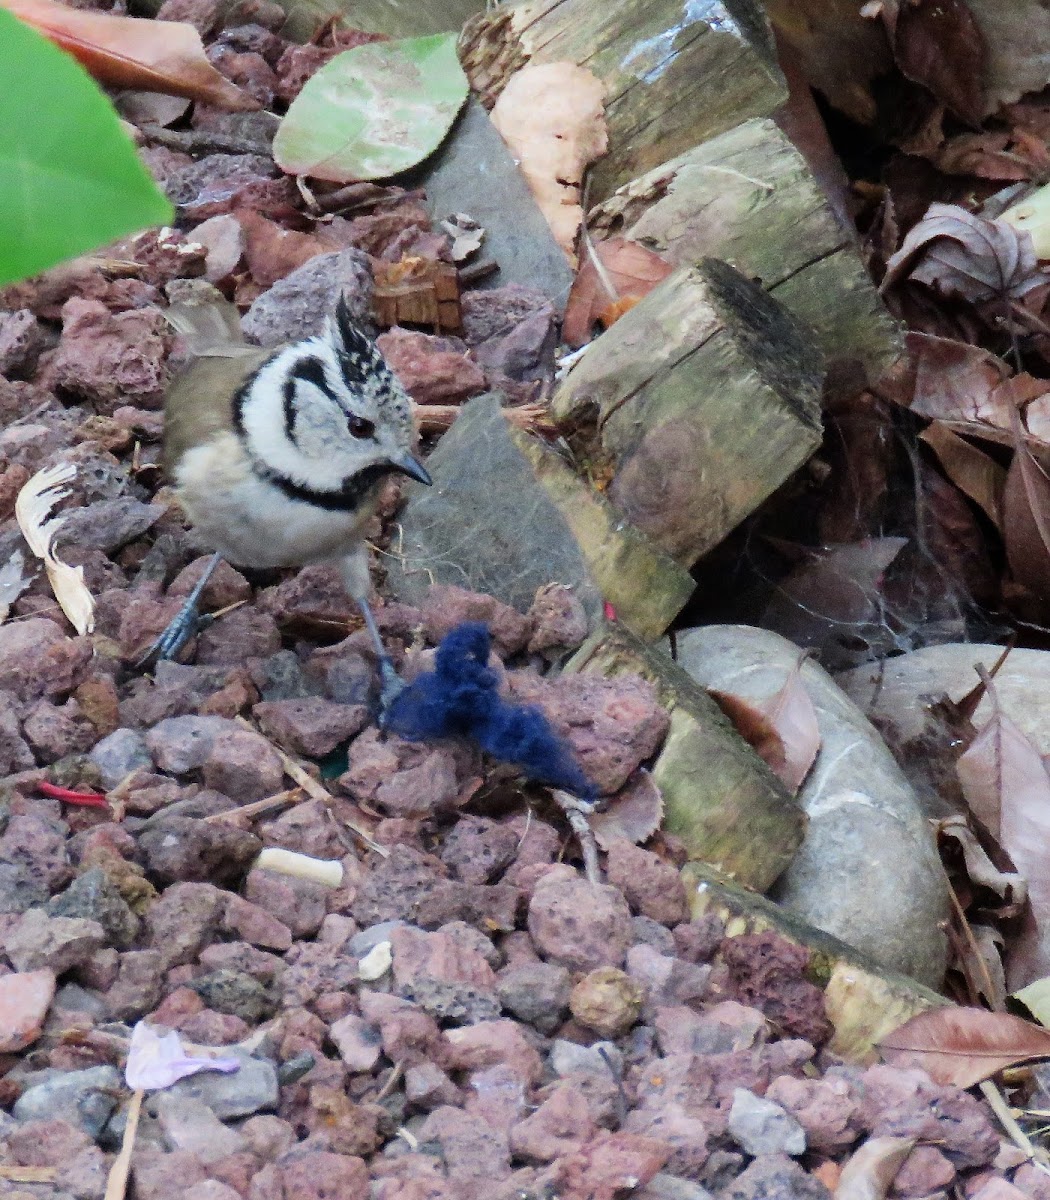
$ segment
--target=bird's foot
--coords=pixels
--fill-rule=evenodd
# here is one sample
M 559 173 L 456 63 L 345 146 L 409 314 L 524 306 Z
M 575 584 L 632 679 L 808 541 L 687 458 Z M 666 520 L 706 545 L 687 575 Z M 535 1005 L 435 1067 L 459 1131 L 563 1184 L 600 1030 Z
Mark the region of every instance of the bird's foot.
M 208 614 L 201 614 L 195 598 L 191 596 L 145 653 L 135 664 L 136 669 L 160 660 L 174 660 L 190 639 L 211 623 L 214 618 Z
M 379 724 L 381 728 L 386 728 L 394 703 L 408 685 L 397 672 L 390 658 L 383 654 L 379 662 L 380 675 Z

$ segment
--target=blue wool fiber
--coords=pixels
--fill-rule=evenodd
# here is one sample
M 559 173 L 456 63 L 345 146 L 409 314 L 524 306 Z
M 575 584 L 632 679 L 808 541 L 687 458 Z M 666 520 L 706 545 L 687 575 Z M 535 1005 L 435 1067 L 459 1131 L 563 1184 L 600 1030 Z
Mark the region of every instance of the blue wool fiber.
M 419 676 L 394 700 L 384 726 L 411 741 L 459 735 L 470 739 L 493 758 L 516 765 L 528 779 L 564 790 L 584 799 L 595 799 L 596 790 L 577 765 L 570 747 L 556 734 L 539 708 L 508 703 L 497 694 L 498 676 L 486 666 L 490 650 L 490 632 L 484 623 L 462 623 L 447 634 L 438 646 L 434 671 Z

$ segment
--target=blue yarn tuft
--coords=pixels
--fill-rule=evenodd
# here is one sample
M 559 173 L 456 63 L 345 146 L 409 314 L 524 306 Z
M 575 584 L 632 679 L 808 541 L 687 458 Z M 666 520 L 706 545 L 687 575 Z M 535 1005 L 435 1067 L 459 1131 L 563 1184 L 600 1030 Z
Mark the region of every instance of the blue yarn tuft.
M 498 676 L 486 666 L 490 650 L 490 632 L 484 623 L 462 623 L 447 634 L 437 649 L 435 670 L 421 675 L 394 700 L 385 722 L 385 727 L 412 741 L 451 736 L 468 737 L 493 758 L 516 765 L 530 780 L 567 791 L 583 799 L 594 799 L 597 792 L 578 765 L 569 746 L 554 732 L 542 711 L 536 707 L 508 703 L 497 693 Z

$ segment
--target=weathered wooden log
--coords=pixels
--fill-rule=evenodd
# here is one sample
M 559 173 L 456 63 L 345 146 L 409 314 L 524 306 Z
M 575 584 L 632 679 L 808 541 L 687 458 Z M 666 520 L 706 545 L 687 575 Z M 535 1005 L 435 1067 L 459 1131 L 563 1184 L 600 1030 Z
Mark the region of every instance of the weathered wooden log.
M 639 674 L 654 685 L 658 698 L 671 714 L 671 726 L 666 742 L 651 771 L 665 803 L 665 828 L 683 840 L 691 858 L 711 864 L 748 887 L 765 892 L 790 863 L 804 836 L 805 815 L 766 765 L 736 731 L 704 690 L 665 655 L 618 625 L 598 630 L 567 664 L 565 670 L 611 676 L 627 672 Z
M 591 169 L 591 199 L 602 199 L 625 182 L 750 117 L 768 115 L 787 99 L 786 85 L 776 61 L 771 32 L 760 4 L 753 0 L 727 0 L 716 5 L 682 5 L 681 0 L 528 0 L 517 5 L 500 5 L 468 21 L 460 41 L 460 57 L 474 90 L 490 108 L 512 73 L 528 62 L 572 61 L 591 70 L 605 85 L 610 152 Z
M 861 261 L 853 228 L 843 228 L 802 156 L 772 120 L 755 118 L 727 131 L 624 186 L 589 214 L 588 225 L 597 236 L 621 235 L 654 249 L 676 266 L 689 266 L 708 255 L 723 259 L 760 282 L 793 315 L 812 328 L 830 367 L 859 362 L 871 379 L 876 378 L 903 353 L 902 331 L 887 311 Z
M 810 925 L 760 895 L 753 894 L 718 872 L 699 863 L 689 863 L 682 869 L 694 919 L 712 913 L 724 920 L 728 937 L 773 930 L 790 941 L 811 950 L 810 973 L 813 982 L 824 989 L 826 1014 L 835 1031 L 828 1048 L 848 1061 L 863 1064 L 878 1060 L 876 1045 L 902 1023 L 921 1012 L 949 1003 L 945 998 L 907 977 L 887 970 L 845 942 Z
M 767 630 L 740 625 L 708 625 L 676 633 L 675 646 L 680 667 L 702 686 L 728 692 L 758 706 L 775 695 L 794 669 L 815 710 L 820 746 L 819 757 L 798 791 L 797 803 L 810 817 L 803 846 L 770 895 L 803 919 L 857 947 L 881 964 L 934 988 L 942 984 L 948 956 L 947 928 L 951 913 L 948 886 L 930 824 L 913 789 L 877 731 L 816 662 L 798 665 L 799 647 Z M 893 846 L 893 854 L 880 854 L 875 847 Z
M 811 337 L 767 292 L 723 262 L 708 258 L 695 267 L 676 271 L 590 345 L 553 396 L 555 418 L 578 429 L 594 476 L 609 481 L 608 497 L 628 519 L 687 567 L 721 540 L 808 459 L 820 444 L 821 357 Z
M 641 637 L 654 640 L 668 627 L 695 588 L 689 573 L 635 528 L 541 439 L 513 426 L 493 395 L 470 400 L 427 461 L 434 486 L 414 489 L 399 519 L 400 531 L 389 566 L 389 582 L 396 595 L 408 601 L 420 600 L 433 580 L 484 590 L 525 612 L 539 587 L 554 581 L 575 587 L 594 627 L 601 621 L 603 601 L 612 602 L 624 623 Z

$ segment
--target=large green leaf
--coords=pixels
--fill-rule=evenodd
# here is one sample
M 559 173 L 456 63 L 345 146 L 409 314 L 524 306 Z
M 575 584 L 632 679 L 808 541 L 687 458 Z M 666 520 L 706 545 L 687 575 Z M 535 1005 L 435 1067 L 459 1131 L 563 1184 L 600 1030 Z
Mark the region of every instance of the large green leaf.
M 469 85 L 456 57 L 456 35 L 441 35 L 367 44 L 339 54 L 313 76 L 289 108 L 272 145 L 276 162 L 285 172 L 338 182 L 385 178 L 414 167 L 440 144 L 466 97 Z
M 128 233 L 172 220 L 173 210 L 148 173 L 104 93 L 72 58 L 5 11 L 0 10 L 0 193 L 0 285 L 24 278 Z

